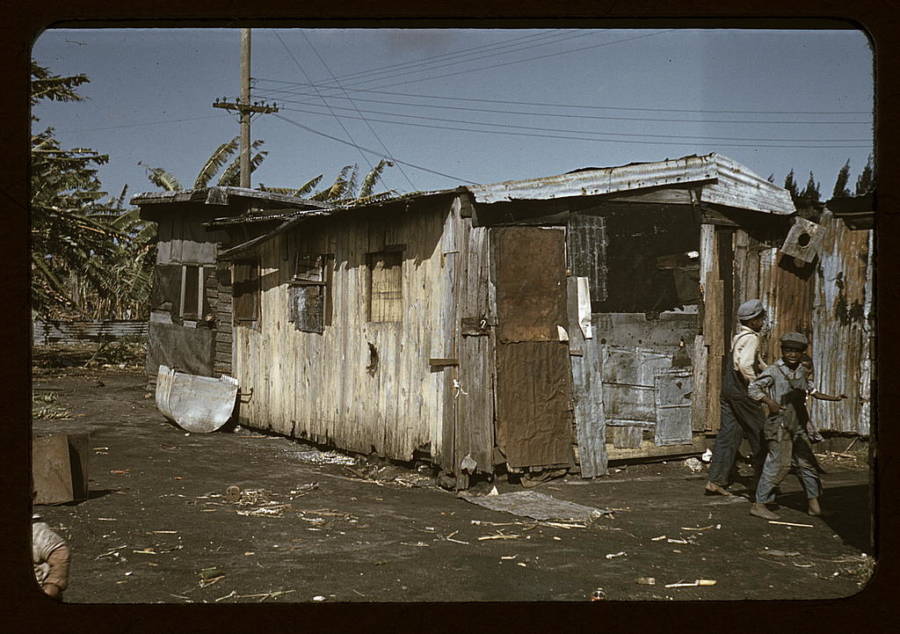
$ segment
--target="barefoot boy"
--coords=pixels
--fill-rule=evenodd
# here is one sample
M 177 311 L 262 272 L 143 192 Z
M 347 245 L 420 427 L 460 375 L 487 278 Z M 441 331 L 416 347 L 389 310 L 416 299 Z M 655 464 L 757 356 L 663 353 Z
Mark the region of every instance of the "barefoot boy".
M 808 500 L 808 514 L 815 516 L 822 514 L 818 499 L 823 488 L 816 467 L 816 463 L 804 423 L 807 419 L 804 402 L 807 394 L 822 400 L 839 401 L 846 398 L 844 394 L 838 397 L 820 393 L 814 387 L 809 370 L 801 361 L 808 344 L 807 338 L 800 333 L 790 332 L 781 337 L 782 358 L 761 372 L 758 378 L 747 387 L 750 398 L 766 403 L 768 415 L 764 428 L 764 435 L 767 445 L 767 454 L 750 513 L 755 516 L 770 520 L 778 519 L 778 515 L 769 510 L 765 505 L 774 501 L 774 490 L 794 465 Z

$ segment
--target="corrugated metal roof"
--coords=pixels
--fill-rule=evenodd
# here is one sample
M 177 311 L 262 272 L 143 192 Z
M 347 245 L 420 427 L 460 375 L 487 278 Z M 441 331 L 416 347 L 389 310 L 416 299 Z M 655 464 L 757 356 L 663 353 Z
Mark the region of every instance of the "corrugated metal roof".
M 230 186 L 228 187 L 214 187 L 192 190 L 165 192 L 150 192 L 140 193 L 131 199 L 131 205 L 147 205 L 167 203 L 196 202 L 213 205 L 229 205 L 229 197 L 247 198 L 294 208 L 315 209 L 323 209 L 330 206 L 320 202 L 279 193 Z
M 700 187 L 702 202 L 777 214 L 793 214 L 795 209 L 788 192 L 760 177 L 747 168 L 724 156 L 713 153 L 705 156 L 693 155 L 675 159 L 649 163 L 634 163 L 622 166 L 581 170 L 561 175 L 528 180 L 508 181 L 486 185 L 465 186 L 478 203 L 487 204 L 520 200 L 544 200 L 568 197 L 605 195 L 654 188 L 675 188 Z

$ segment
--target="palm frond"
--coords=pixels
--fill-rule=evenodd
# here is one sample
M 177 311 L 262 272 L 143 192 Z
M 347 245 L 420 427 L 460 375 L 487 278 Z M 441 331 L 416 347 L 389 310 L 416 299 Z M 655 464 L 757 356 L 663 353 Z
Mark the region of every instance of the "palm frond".
M 357 198 L 362 199 L 369 198 L 373 193 L 375 187 L 383 172 L 386 167 L 394 167 L 394 162 L 383 158 L 364 178 Z
M 240 182 L 240 154 L 233 159 L 224 172 L 218 182 L 218 186 L 239 186 Z M 254 163 L 258 166 L 263 159 L 256 156 L 251 157 L 251 173 L 255 170 Z M 265 143 L 262 139 L 251 142 L 251 150 L 255 150 Z M 265 155 L 265 152 L 258 153 Z
M 148 179 L 155 185 L 166 191 L 181 191 L 182 187 L 179 181 L 171 174 L 162 168 L 156 167 L 151 168 L 147 167 Z
M 210 156 L 198 174 L 193 187 L 195 189 L 199 189 L 206 188 L 215 175 L 236 151 L 238 147 L 239 141 L 239 137 L 234 138 L 220 145 Z
M 324 175 L 320 174 L 302 185 L 295 192 L 294 196 L 300 197 L 305 195 L 314 190 L 314 189 L 322 179 Z
M 337 201 L 345 198 L 352 175 L 357 169 L 357 165 L 347 165 L 342 168 L 332 185 L 328 188 L 319 192 L 312 196 L 312 200 L 326 201 Z

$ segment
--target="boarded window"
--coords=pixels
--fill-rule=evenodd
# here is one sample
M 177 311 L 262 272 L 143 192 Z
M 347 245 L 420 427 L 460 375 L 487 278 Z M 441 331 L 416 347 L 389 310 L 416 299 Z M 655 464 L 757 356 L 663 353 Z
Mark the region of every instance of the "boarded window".
M 154 269 L 154 276 L 151 294 L 151 310 L 167 311 L 174 315 L 180 315 L 181 282 L 182 268 L 180 264 L 158 264 Z
M 331 325 L 331 286 L 333 275 L 333 265 L 334 257 L 330 255 L 320 255 L 298 254 L 295 260 L 294 273 L 289 290 L 289 321 L 294 323 L 296 330 L 321 333 L 326 325 Z
M 182 288 L 181 295 L 182 317 L 189 319 L 197 319 L 200 308 L 201 300 L 200 295 L 202 292 L 202 281 L 200 277 L 202 271 L 202 267 L 195 265 L 183 265 L 182 270 Z
M 385 251 L 368 255 L 369 282 L 369 322 L 402 322 L 402 251 Z
M 259 281 L 259 261 L 234 262 L 233 277 L 233 313 L 235 323 L 242 323 L 247 326 L 249 322 L 256 321 L 259 317 L 259 296 L 260 292 Z

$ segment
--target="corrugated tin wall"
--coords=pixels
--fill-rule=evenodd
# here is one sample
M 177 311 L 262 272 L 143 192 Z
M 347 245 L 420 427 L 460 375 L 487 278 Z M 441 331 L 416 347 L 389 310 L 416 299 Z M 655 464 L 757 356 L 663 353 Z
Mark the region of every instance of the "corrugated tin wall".
M 112 341 L 124 338 L 134 338 L 145 340 L 148 332 L 148 321 L 118 320 L 94 321 L 46 321 L 36 320 L 32 323 L 33 345 L 66 344 L 91 343 Z
M 769 313 L 769 331 L 763 338 L 763 356 L 769 364 L 780 357 L 780 336 L 789 331 L 800 331 L 812 341 L 809 353 L 813 360 L 818 389 L 829 394 L 846 394 L 849 398 L 841 404 L 810 399 L 810 415 L 820 430 L 869 435 L 872 335 L 873 337 L 871 231 L 852 230 L 826 210 L 819 221 L 825 230 L 818 257 L 812 265 L 800 268 L 777 248 L 766 246 L 740 229 L 735 234 L 735 307 L 745 300 L 756 297 L 761 298 Z
M 870 429 L 870 342 L 872 319 L 871 249 L 872 231 L 849 230 L 843 222 L 826 210 L 819 222 L 825 227 L 825 237 L 820 248 L 814 289 L 812 348 L 810 355 L 813 360 L 818 390 L 835 395 L 846 394 L 848 399 L 838 403 L 810 399 L 810 416 L 820 429 L 869 435 Z
M 441 454 L 444 371 L 429 366 L 429 357 L 445 357 L 445 326 L 440 308 L 446 285 L 441 249 L 441 231 L 451 203 L 442 198 L 426 208 L 420 206 L 414 214 L 396 215 L 380 221 L 357 216 L 299 228 L 275 237 L 261 245 L 261 299 L 259 329 L 235 326 L 235 372 L 244 395 L 239 417 L 244 425 L 329 444 L 360 453 L 372 452 L 395 459 L 412 460 L 414 450 L 430 442 L 431 455 Z M 299 252 L 335 255 L 332 323 L 321 334 L 298 331 L 289 321 L 288 288 L 294 254 Z M 391 245 L 404 245 L 402 265 L 403 322 L 367 322 L 367 253 L 378 252 Z M 373 348 L 377 354 L 377 369 L 371 370 Z

